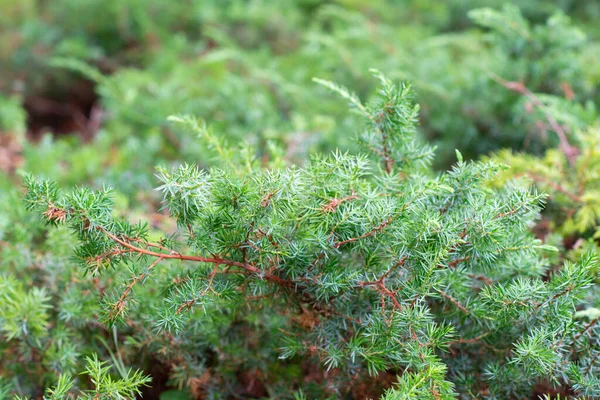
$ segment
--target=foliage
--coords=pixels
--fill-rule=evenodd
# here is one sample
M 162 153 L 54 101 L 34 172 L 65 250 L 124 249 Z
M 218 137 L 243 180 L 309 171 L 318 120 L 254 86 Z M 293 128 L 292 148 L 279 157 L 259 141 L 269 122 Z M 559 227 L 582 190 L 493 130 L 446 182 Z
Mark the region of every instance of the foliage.
M 26 202 L 52 224 L 66 224 L 81 242 L 75 251 L 85 271 L 95 276 L 127 266 L 130 276 L 120 291 L 108 296 L 104 310 L 106 321 L 119 325 L 125 322 L 132 304 L 148 304 L 142 286 L 157 284 L 164 297 L 146 315 L 158 333 L 194 335 L 198 316 L 246 315 L 257 297 L 268 300 L 263 313 L 284 317 L 282 332 L 271 345 L 279 349 L 279 359 L 316 360 L 331 373 L 331 393 L 342 394 L 351 375 L 366 381 L 387 370 L 402 375 L 387 397 L 451 398 L 458 393 L 488 392 L 491 398 L 509 394 L 518 397 L 529 395 L 537 382 L 546 381 L 558 386 L 568 384 L 585 395 L 598 395 L 593 363 L 599 352 L 587 335 L 595 324 L 586 324 L 574 317 L 576 307 L 585 301 L 585 290 L 592 284 L 595 259 L 587 256 L 552 273 L 540 253 L 554 249 L 541 243 L 529 231 L 545 196 L 509 186 L 494 192 L 485 187 L 503 167 L 499 165 L 459 161 L 451 171 L 434 176 L 427 168 L 431 150 L 413 139 L 418 108 L 412 101 L 410 86 L 396 85 L 377 73 L 382 85 L 375 100 L 365 105 L 345 89 L 328 82 L 323 83 L 348 98 L 367 123 L 360 141 L 372 156 L 337 153 L 315 157 L 303 167 L 265 167 L 245 148 L 232 153 L 227 165 L 204 172 L 189 164 L 160 172 L 165 207 L 183 230 L 152 241 L 147 224 L 131 223 L 112 214 L 111 190 L 91 191 L 85 187 L 64 195 L 52 182 L 27 178 Z M 155 267 L 170 260 L 183 261 L 185 268 L 177 283 L 161 288 Z M 200 364 L 212 372 L 210 361 L 197 352 Z
M 524 176 L 551 195 L 551 208 L 547 211 L 559 214 L 553 220 L 556 225 L 555 229 L 566 236 L 575 234 L 589 236 L 589 232 L 595 232 L 600 218 L 600 210 L 598 200 L 598 174 L 597 170 L 598 162 L 598 129 L 591 127 L 579 132 L 580 142 L 579 153 L 574 164 L 570 164 L 567 156 L 559 149 L 549 149 L 542 158 L 524 154 L 515 154 L 507 150 L 501 152 L 494 157 L 498 160 L 508 163 L 513 167 L 507 176 Z
M 599 4 L 576 0 L 522 0 L 515 6 L 498 0 L 396 1 L 246 0 L 175 2 L 163 0 L 20 1 L 0 0 L 0 377 L 0 398 L 131 398 L 135 396 L 169 398 L 509 398 L 600 398 L 597 366 L 600 305 L 598 254 L 598 170 Z M 375 81 L 368 72 L 371 66 L 413 86 L 393 83 L 375 70 Z
M 448 31 L 449 27 L 469 25 L 463 3 L 455 0 L 443 7 L 431 1 L 419 0 L 409 7 L 393 2 L 366 5 L 351 0 L 332 4 L 318 1 L 290 0 L 275 2 L 257 1 L 249 5 L 236 0 L 225 4 L 210 0 L 175 5 L 165 0 L 140 1 L 78 2 L 64 0 L 28 9 L 28 23 L 11 31 L 18 39 L 7 40 L 6 71 L 13 71 L 13 86 L 5 89 L 23 95 L 22 102 L 32 112 L 50 108 L 38 98 L 64 103 L 66 97 L 80 98 L 83 116 L 93 123 L 92 110 L 100 110 L 105 123 L 96 135 L 103 154 L 117 151 L 116 159 L 124 159 L 144 142 L 148 149 L 137 162 L 125 165 L 130 169 L 148 172 L 157 159 L 209 163 L 197 155 L 202 152 L 193 139 L 166 123 L 166 117 L 173 114 L 193 114 L 208 121 L 231 142 L 247 140 L 262 149 L 272 140 L 286 148 L 288 159 L 301 164 L 313 150 L 352 149 L 348 133 L 357 122 L 341 105 L 310 86 L 311 77 L 318 76 L 351 86 L 364 98 L 373 93 L 374 86 L 365 72 L 374 65 L 392 77 L 414 82 L 422 109 L 422 131 L 440 146 L 439 166 L 448 167 L 458 146 L 467 158 L 504 146 L 521 146 L 527 133 L 522 124 L 510 123 L 519 99 L 492 80 L 493 76 L 525 82 L 533 91 L 560 94 L 567 90 L 580 100 L 597 99 L 598 61 L 592 56 L 599 45 L 586 37 L 587 26 L 576 26 L 546 1 L 527 1 L 522 4 L 524 15 L 513 5 L 498 11 L 488 8 L 471 11 L 468 15 L 489 33 L 482 35 L 480 30 Z M 105 159 L 109 181 L 117 182 L 122 165 Z M 77 121 L 54 128 L 64 132 L 96 130 Z M 72 61 L 95 68 L 94 74 L 55 59 Z M 470 7 L 498 7 L 497 1 L 476 1 Z M 543 141 L 528 144 L 535 152 L 545 147 Z M 63 108 L 50 109 L 51 117 L 58 120 Z M 562 6 L 571 11 L 584 7 L 565 2 Z M 151 181 L 138 182 L 146 190 L 151 189 Z M 520 27 L 509 31 L 501 28 L 507 26 Z M 16 43 L 22 43 L 18 49 L 10 49 Z
M 516 177 L 525 178 L 524 182 L 533 183 L 550 195 L 550 204 L 545 211 L 553 223 L 551 230 L 566 237 L 584 238 L 596 237 L 600 210 L 598 202 L 598 174 L 597 167 L 600 160 L 598 156 L 598 115 L 592 103 L 585 107 L 572 101 L 552 96 L 537 95 L 529 92 L 527 96 L 528 100 L 524 108 L 528 110 L 524 117 L 534 122 L 538 130 L 537 134 L 554 136 L 559 138 L 560 145 L 555 148 L 547 150 L 543 156 L 536 156 L 529 154 L 504 150 L 492 156 L 495 161 L 508 163 L 513 168 L 504 172 L 499 182 L 500 184 Z
M 114 379 L 108 374 L 109 368 L 95 356 L 86 359 L 87 363 L 85 373 L 94 384 L 94 389 L 80 392 L 76 398 L 94 400 L 92 399 L 106 398 L 124 400 L 131 399 L 140 394 L 139 387 L 150 381 L 148 377 L 143 376 L 139 371 L 133 372 L 129 370 L 122 379 Z M 72 398 L 71 394 L 75 381 L 67 375 L 59 375 L 56 386 L 47 389 L 46 393 L 43 397 L 44 400 L 59 400 Z M 4 387 L 8 388 L 8 384 Z
M 599 220 L 597 166 L 599 161 L 597 153 L 598 139 L 598 117 L 593 105 L 588 104 L 584 107 L 572 101 L 550 96 L 535 95 L 530 93 L 525 107 L 528 111 L 525 116 L 535 122 L 541 134 L 547 134 L 562 137 L 562 144 L 556 148 L 547 150 L 543 156 L 538 156 L 505 150 L 491 156 L 493 160 L 510 164 L 512 168 L 504 172 L 496 184 L 501 185 L 512 179 L 519 178 L 523 184 L 533 184 L 549 194 L 549 202 L 544 213 L 544 218 L 535 229 L 548 243 L 554 243 L 563 249 L 562 257 L 573 260 L 588 252 L 598 253 L 599 249 L 597 244 Z M 591 323 L 598 323 L 600 303 L 599 282 L 596 269 L 595 285 L 587 291 L 588 307 L 580 310 L 575 316 Z M 560 259 L 555 259 L 554 263 L 559 264 Z
M 94 372 L 93 379 L 98 393 L 117 398 L 111 391 L 120 390 L 123 398 L 131 398 L 129 392 L 148 380 L 139 372 L 125 372 L 122 381 L 116 380 L 108 373 L 108 369 L 96 357 L 96 352 L 108 357 L 106 343 L 101 336 L 110 337 L 110 331 L 98 328 L 97 319 L 100 295 L 104 282 L 97 280 L 93 282 L 82 281 L 80 275 L 73 269 L 70 261 L 72 249 L 70 243 L 71 237 L 65 230 L 49 231 L 32 215 L 24 211 L 18 191 L 11 190 L 2 193 L 0 197 L 2 204 L 0 227 L 0 255 L 2 270 L 0 277 L 0 299 L 2 306 L 0 313 L 0 328 L 2 363 L 0 367 L 0 375 L 6 379 L 8 393 L 14 389 L 22 396 L 38 395 L 39 384 L 49 388 L 58 381 L 58 387 L 46 393 L 48 399 L 62 399 L 64 391 L 75 391 L 86 386 L 86 380 L 78 378 L 78 373 L 84 371 L 84 356 L 89 355 L 88 370 Z M 94 394 L 81 394 L 82 398 L 94 398 Z

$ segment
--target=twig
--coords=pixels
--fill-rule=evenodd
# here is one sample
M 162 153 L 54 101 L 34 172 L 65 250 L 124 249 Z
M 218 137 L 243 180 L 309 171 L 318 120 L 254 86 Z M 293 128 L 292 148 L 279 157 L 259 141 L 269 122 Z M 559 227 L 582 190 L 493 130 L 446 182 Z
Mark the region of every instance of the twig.
M 203 262 L 207 263 L 220 264 L 239 267 L 247 271 L 262 277 L 266 280 L 284 286 L 290 286 L 293 282 L 262 270 L 250 264 L 214 257 L 206 257 L 189 255 L 185 255 L 173 252 L 168 254 L 155 252 L 153 251 L 137 247 L 119 238 L 101 227 L 97 228 L 105 233 L 109 238 L 123 246 L 136 252 L 145 255 L 165 259 L 177 259 L 187 261 Z M 147 244 L 150 246 L 157 246 L 152 244 Z
M 460 304 L 460 302 L 442 290 L 440 289 L 435 289 L 447 299 L 453 303 L 457 307 L 466 314 L 470 314 L 470 311 L 466 308 Z
M 546 178 L 530 172 L 527 172 L 526 175 L 535 181 L 541 182 L 547 184 L 555 190 L 565 195 L 575 202 L 582 202 L 582 198 L 579 196 L 572 193 L 567 190 L 561 185 Z
M 574 341 L 575 342 L 576 341 L 582 336 L 595 325 L 599 322 L 600 322 L 600 317 L 598 317 L 594 319 L 587 325 L 585 327 L 579 334 L 575 336 Z
M 336 198 L 331 199 L 327 204 L 322 206 L 321 208 L 324 213 L 330 212 L 334 212 L 337 210 L 338 206 L 344 202 L 349 201 L 356 199 L 358 199 L 358 197 L 353 190 L 351 195 L 340 199 Z
M 153 262 L 147 269 L 147 271 L 143 272 L 137 276 L 134 276 L 130 284 L 129 283 L 117 302 L 113 305 L 113 309 L 119 314 L 124 310 L 124 304 L 128 297 L 131 291 L 136 284 L 149 274 L 149 272 L 164 258 L 160 257 Z
M 546 111 L 544 105 L 538 97 L 532 92 L 521 82 L 514 82 L 506 80 L 493 73 L 490 73 L 491 78 L 509 90 L 519 93 L 527 97 L 531 102 L 534 105 L 543 113 L 551 128 L 558 136 L 560 143 L 560 147 L 567 158 L 571 166 L 575 166 L 576 157 L 579 153 L 577 149 L 569 144 L 565 130 L 563 128 L 554 117 L 550 113 Z
M 459 344 L 470 344 L 475 343 L 482 339 L 490 334 L 490 332 L 486 332 L 482 334 L 470 339 L 465 339 L 461 338 L 456 340 L 449 343 L 450 345 Z
M 335 243 L 334 248 L 338 248 L 345 244 L 349 243 L 362 239 L 372 236 L 381 231 L 386 227 L 392 222 L 394 217 L 393 216 L 388 219 L 370 231 L 358 237 L 356 237 L 345 240 Z

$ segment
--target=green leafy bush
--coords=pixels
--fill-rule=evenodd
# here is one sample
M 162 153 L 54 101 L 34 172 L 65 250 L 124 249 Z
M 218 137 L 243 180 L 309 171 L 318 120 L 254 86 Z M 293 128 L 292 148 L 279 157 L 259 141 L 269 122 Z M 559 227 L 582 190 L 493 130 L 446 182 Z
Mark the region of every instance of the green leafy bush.
M 41 211 L 49 223 L 68 226 L 78 238 L 77 255 L 86 272 L 98 276 L 127 268 L 130 278 L 122 282 L 122 289 L 106 295 L 103 318 L 116 326 L 131 325 L 131 317 L 144 310 L 145 320 L 160 335 L 170 335 L 176 343 L 205 335 L 204 330 L 221 322 L 236 343 L 235 320 L 250 321 L 260 316 L 248 334 L 272 339 L 257 346 L 271 354 L 267 369 L 258 374 L 276 380 L 264 393 L 273 396 L 304 388 L 298 378 L 283 380 L 275 371 L 290 363 L 318 363 L 327 371 L 325 393 L 340 396 L 361 380 L 373 388 L 383 372 L 400 375 L 386 398 L 453 398 L 458 393 L 494 397 L 531 395 L 537 383 L 548 382 L 550 393 L 564 384 L 587 396 L 598 396 L 595 360 L 599 354 L 588 334 L 597 327 L 575 318 L 576 307 L 584 303 L 586 290 L 592 284 L 595 259 L 587 256 L 552 273 L 541 254 L 554 249 L 538 241 L 528 230 L 537 217 L 544 196 L 508 185 L 494 192 L 487 185 L 504 167 L 496 164 L 463 162 L 461 155 L 453 170 L 436 176 L 427 168 L 433 151 L 414 139 L 418 108 L 412 103 L 410 86 L 394 84 L 378 74 L 381 84 L 377 97 L 366 105 L 347 90 L 326 81 L 322 83 L 344 96 L 367 123 L 360 141 L 371 156 L 338 153 L 316 157 L 303 167 L 276 167 L 276 157 L 266 169 L 247 147 L 233 152 L 224 165 L 205 172 L 189 164 L 160 174 L 164 205 L 182 230 L 156 238 L 146 223 L 132 223 L 114 215 L 111 190 L 93 191 L 83 188 L 64 194 L 51 182 L 26 178 L 28 205 Z M 219 361 L 197 350 L 178 360 L 181 367 L 227 378 Z M 222 336 L 210 345 L 222 358 L 235 357 Z M 180 346 L 157 349 L 167 357 Z M 217 385 L 215 393 L 225 393 L 228 387 Z

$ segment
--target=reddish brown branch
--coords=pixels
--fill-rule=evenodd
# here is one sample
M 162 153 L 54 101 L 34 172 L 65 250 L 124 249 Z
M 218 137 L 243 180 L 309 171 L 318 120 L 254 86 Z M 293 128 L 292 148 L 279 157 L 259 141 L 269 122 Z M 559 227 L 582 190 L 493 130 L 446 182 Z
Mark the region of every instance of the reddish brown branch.
M 238 267 L 243 269 L 265 279 L 265 280 L 284 286 L 290 286 L 293 282 L 262 270 L 248 263 L 239 262 L 231 260 L 223 259 L 216 257 L 206 257 L 190 255 L 184 255 L 179 253 L 173 252 L 166 254 L 153 251 L 135 246 L 123 240 L 101 227 L 97 228 L 102 231 L 112 240 L 127 248 L 135 251 L 140 254 L 163 259 L 176 259 L 186 261 L 191 261 L 225 265 Z M 147 243 L 148 246 L 158 246 L 156 245 Z
M 448 267 L 453 268 L 455 268 L 457 264 L 468 260 L 472 257 L 470 256 L 465 256 L 465 257 L 457 259 L 454 260 L 448 263 Z
M 340 199 L 336 198 L 331 199 L 328 203 L 322 206 L 321 208 L 324 213 L 331 212 L 335 212 L 341 203 L 349 201 L 359 198 L 358 197 L 353 190 L 351 195 Z
M 131 291 L 136 284 L 149 274 L 149 272 L 164 258 L 160 257 L 153 262 L 147 269 L 147 270 L 138 275 L 133 277 L 132 281 L 129 283 L 117 302 L 113 305 L 113 309 L 119 314 L 121 314 L 124 308 L 125 303 Z
M 385 169 L 386 173 L 390 174 L 391 173 L 393 169 L 394 161 L 389 154 L 390 153 L 388 148 L 387 141 L 387 135 L 384 135 L 383 139 L 383 150 L 385 165 Z
M 388 145 L 388 135 L 384 131 L 382 127 L 378 128 L 382 134 L 382 139 L 381 137 L 382 145 L 382 152 L 377 152 L 382 156 L 386 173 L 390 174 L 392 172 L 394 164 L 394 159 L 391 157 L 390 152 Z M 385 116 L 385 110 L 382 110 L 375 118 L 376 123 L 381 124 Z
M 579 334 L 575 336 L 574 341 L 576 341 L 582 336 L 595 325 L 599 322 L 600 322 L 600 317 L 598 317 L 594 319 L 589 323 L 584 328 Z
M 509 211 L 500 213 L 495 216 L 494 219 L 504 218 L 505 217 L 510 216 L 514 214 L 518 211 L 518 208 L 516 208 Z
M 575 202 L 582 202 L 581 197 L 570 192 L 561 185 L 546 178 L 530 172 L 526 173 L 526 175 L 535 181 L 544 183 L 548 185 L 555 190 L 565 195 Z
M 405 256 L 400 260 L 393 265 L 383 274 L 377 279 L 374 281 L 363 281 L 358 284 L 361 286 L 376 285 L 382 283 L 392 271 L 402 266 L 407 262 L 408 256 Z
M 195 298 L 187 301 L 186 301 L 179 306 L 176 311 L 176 314 L 180 314 L 184 309 L 191 309 L 194 304 L 196 303 L 197 299 Z
M 486 332 L 482 334 L 470 339 L 465 339 L 461 338 L 456 340 L 449 343 L 450 345 L 461 344 L 470 344 L 478 342 L 483 338 L 489 335 L 490 333 L 491 332 Z
M 508 81 L 492 73 L 492 78 L 501 85 L 510 90 L 521 94 L 527 97 L 531 102 L 535 106 L 541 111 L 553 130 L 558 136 L 560 144 L 560 148 L 567 158 L 571 166 L 575 165 L 576 158 L 579 153 L 578 149 L 569 144 L 565 130 L 551 114 L 545 110 L 544 105 L 540 99 L 521 82 L 514 82 Z
M 440 294 L 450 301 L 457 307 L 466 314 L 470 314 L 470 311 L 466 308 L 460 304 L 460 302 L 442 290 L 440 289 L 436 289 Z
M 391 271 L 400 265 L 403 265 L 407 258 L 407 256 L 393 266 L 385 273 L 379 278 L 375 281 L 362 281 L 358 283 L 359 287 L 371 286 L 382 295 L 382 309 L 383 311 L 385 306 L 384 297 L 389 298 L 393 304 L 395 309 L 396 308 L 402 311 L 402 307 L 398 301 L 396 297 L 396 293 L 387 288 L 384 283 L 384 280 Z
M 390 290 L 382 283 L 377 283 L 379 284 L 375 285 L 377 291 L 389 298 L 392 302 L 395 308 L 402 310 L 402 307 L 398 301 L 394 292 Z
M 555 294 L 549 299 L 541 303 L 535 303 L 535 308 L 537 309 L 564 295 L 575 289 L 575 286 L 571 285 L 565 289 L 560 292 Z
M 482 275 L 470 274 L 468 274 L 469 277 L 473 279 L 479 280 L 483 282 L 488 285 L 493 283 L 494 281 L 486 276 Z

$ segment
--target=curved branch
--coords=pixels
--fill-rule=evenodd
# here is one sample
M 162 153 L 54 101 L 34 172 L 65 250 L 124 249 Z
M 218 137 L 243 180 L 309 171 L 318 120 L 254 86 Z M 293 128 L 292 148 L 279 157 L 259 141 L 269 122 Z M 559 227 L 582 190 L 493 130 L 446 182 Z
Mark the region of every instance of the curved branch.
M 282 286 L 290 286 L 293 282 L 290 280 L 282 278 L 276 275 L 260 269 L 253 265 L 246 263 L 214 257 L 206 257 L 191 255 L 186 255 L 174 252 L 171 252 L 167 254 L 149 250 L 135 246 L 123 240 L 101 227 L 97 228 L 107 235 L 113 241 L 137 253 L 161 259 L 176 259 L 185 261 L 189 261 L 209 263 L 220 265 L 236 266 L 261 277 L 268 281 L 275 283 Z M 148 244 L 148 246 L 156 247 L 156 245 Z

